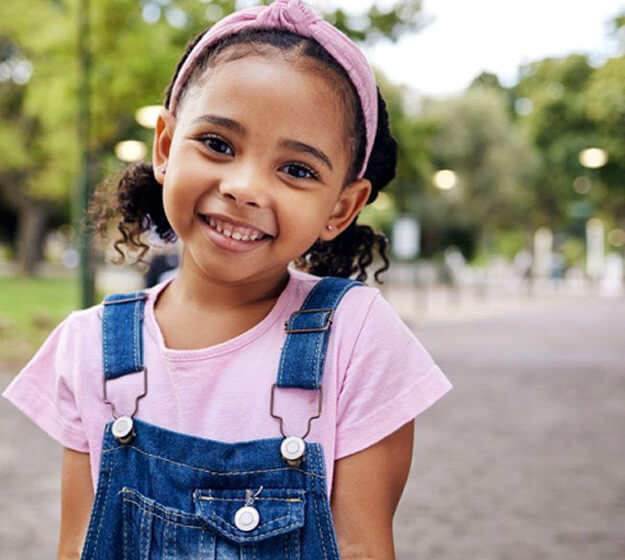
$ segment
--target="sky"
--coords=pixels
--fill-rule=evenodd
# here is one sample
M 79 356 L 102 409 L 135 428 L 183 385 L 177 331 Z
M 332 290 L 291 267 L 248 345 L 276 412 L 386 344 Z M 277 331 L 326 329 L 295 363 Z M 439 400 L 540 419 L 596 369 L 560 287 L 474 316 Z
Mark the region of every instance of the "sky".
M 462 91 L 482 71 L 495 72 L 504 86 L 510 86 L 517 82 L 519 65 L 550 56 L 562 56 L 572 53 L 588 53 L 594 63 L 599 64 L 608 57 L 616 54 L 615 43 L 608 38 L 608 21 L 625 8 L 625 1 L 611 0 L 471 0 L 424 0 L 424 17 L 429 23 L 418 33 L 404 36 L 397 44 L 386 40 L 364 50 L 372 63 L 379 68 L 395 83 L 408 85 L 422 95 L 444 97 Z M 341 6 L 349 13 L 357 14 L 373 2 L 364 0 L 335 0 L 332 4 Z M 378 0 L 378 6 L 393 4 L 392 0 Z

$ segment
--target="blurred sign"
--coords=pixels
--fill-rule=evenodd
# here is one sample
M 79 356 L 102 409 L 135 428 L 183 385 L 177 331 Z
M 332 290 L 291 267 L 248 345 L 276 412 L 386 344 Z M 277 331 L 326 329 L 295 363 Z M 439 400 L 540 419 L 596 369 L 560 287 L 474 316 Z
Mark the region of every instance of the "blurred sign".
M 398 259 L 410 259 L 418 255 L 420 247 L 420 226 L 417 220 L 410 216 L 399 216 L 394 223 L 392 234 L 392 246 L 393 252 Z
M 548 277 L 551 269 L 552 259 L 553 235 L 550 229 L 546 227 L 541 227 L 535 232 L 534 239 L 534 276 L 541 277 Z
M 604 252 L 604 227 L 602 221 L 596 218 L 587 221 L 586 228 L 587 252 L 587 274 L 592 280 L 596 280 L 602 276 L 604 272 L 605 261 Z

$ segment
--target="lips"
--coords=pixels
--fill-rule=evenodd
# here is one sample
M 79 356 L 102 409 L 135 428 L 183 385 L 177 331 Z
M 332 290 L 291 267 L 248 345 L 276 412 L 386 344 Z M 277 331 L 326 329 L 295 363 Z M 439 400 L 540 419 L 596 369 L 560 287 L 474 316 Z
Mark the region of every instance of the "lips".
M 205 237 L 210 241 L 212 245 L 223 251 L 234 253 L 250 253 L 258 250 L 265 245 L 271 242 L 273 238 L 266 235 L 255 241 L 249 240 L 245 241 L 236 239 L 232 237 L 228 237 L 219 232 L 209 224 L 206 217 L 200 214 L 198 220 Z
M 232 218 L 223 214 L 213 213 L 200 213 L 200 215 L 207 223 L 212 218 L 217 221 L 226 223 L 236 227 L 252 230 L 257 233 L 266 236 L 271 237 L 275 237 L 269 233 L 261 228 L 255 225 L 238 220 Z

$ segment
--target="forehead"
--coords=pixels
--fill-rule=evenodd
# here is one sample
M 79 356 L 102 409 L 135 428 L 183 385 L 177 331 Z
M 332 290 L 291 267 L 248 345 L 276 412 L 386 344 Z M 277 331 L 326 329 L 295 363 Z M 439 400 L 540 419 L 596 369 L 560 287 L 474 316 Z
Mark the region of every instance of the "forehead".
M 332 74 L 324 76 L 318 68 L 313 71 L 300 63 L 287 60 L 282 57 L 251 54 L 208 69 L 203 77 L 186 94 L 177 119 L 180 124 L 190 123 L 202 114 L 210 113 L 235 119 L 241 123 L 252 133 L 261 131 L 267 138 L 290 137 L 305 142 L 315 143 L 334 154 L 340 154 L 344 151 L 345 139 L 344 107 L 337 90 L 332 84 Z

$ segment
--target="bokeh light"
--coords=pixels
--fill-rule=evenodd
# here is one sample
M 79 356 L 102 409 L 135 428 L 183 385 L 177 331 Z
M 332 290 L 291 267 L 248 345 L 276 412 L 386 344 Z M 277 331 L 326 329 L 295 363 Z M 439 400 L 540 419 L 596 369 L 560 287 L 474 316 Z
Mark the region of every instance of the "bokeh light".
M 588 168 L 599 168 L 605 165 L 607 161 L 608 157 L 606 151 L 600 148 L 589 148 L 581 151 L 579 157 L 580 163 L 584 166 Z
M 135 114 L 135 118 L 138 123 L 143 127 L 151 129 L 155 128 L 156 123 L 159 112 L 163 106 L 157 105 L 151 105 L 149 106 L 145 106 L 137 110 Z
M 147 148 L 144 142 L 133 140 L 126 140 L 118 143 L 115 147 L 115 153 L 118 158 L 119 159 L 126 162 L 135 162 L 144 158 L 147 153 Z
M 452 188 L 456 185 L 457 181 L 456 173 L 450 170 L 445 169 L 437 171 L 434 175 L 434 183 L 436 187 L 443 190 L 447 190 Z

